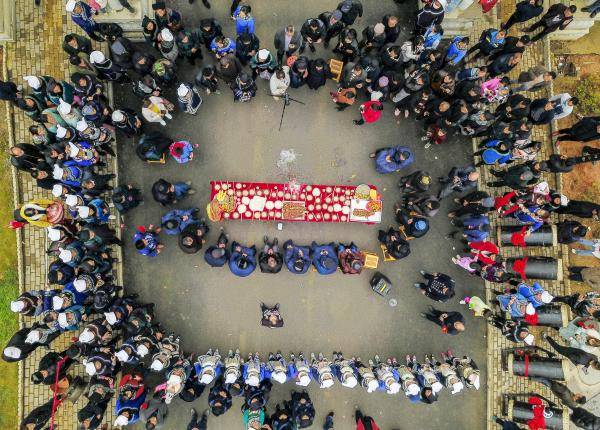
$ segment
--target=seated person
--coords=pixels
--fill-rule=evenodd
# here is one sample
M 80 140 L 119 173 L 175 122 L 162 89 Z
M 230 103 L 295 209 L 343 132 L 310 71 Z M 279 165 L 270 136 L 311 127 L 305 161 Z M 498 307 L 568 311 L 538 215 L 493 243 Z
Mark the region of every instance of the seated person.
M 410 253 L 410 246 L 408 242 L 402 237 L 400 231 L 393 229 L 392 227 L 386 232 L 382 230 L 379 230 L 378 239 L 387 249 L 388 254 L 395 259 L 401 259 L 408 256 Z
M 429 228 L 429 222 L 427 218 L 419 215 L 413 215 L 408 213 L 407 211 L 397 207 L 396 212 L 396 221 L 404 227 L 404 232 L 407 237 L 405 239 L 419 238 L 424 236 L 428 232 Z
M 534 315 L 536 312 L 534 307 L 525 297 L 518 293 L 512 294 L 499 294 L 496 298 L 499 303 L 501 309 L 505 312 L 509 312 L 512 318 L 524 318 L 528 315 Z
M 256 268 L 257 261 L 256 260 L 256 248 L 254 245 L 251 247 L 246 247 L 241 245 L 234 241 L 231 247 L 231 256 L 229 260 L 229 268 L 234 275 L 241 277 L 245 277 L 251 274 Z
M 230 254 L 228 248 L 227 250 L 228 238 L 224 232 L 221 228 L 221 232 L 216 244 L 209 247 L 207 249 L 204 256 L 205 261 L 212 267 L 220 267 L 224 266 L 229 259 Z
M 305 246 L 300 246 L 294 245 L 293 240 L 289 240 L 284 243 L 284 261 L 289 271 L 295 274 L 302 274 L 306 273 L 312 262 L 310 252 L 310 248 Z
M 332 242 L 325 245 L 318 245 L 315 241 L 311 244 L 313 259 L 313 264 L 320 275 L 327 275 L 335 273 L 339 264 L 336 251 L 335 250 L 335 244 Z
M 204 221 L 194 221 L 187 225 L 181 232 L 179 236 L 179 246 L 182 251 L 189 254 L 197 253 L 206 241 L 204 238 L 209 232 L 209 228 Z
M 345 245 L 340 243 L 338 246 L 338 258 L 341 269 L 344 274 L 360 274 L 364 266 L 365 260 L 365 255 L 360 251 L 356 245 L 353 242 L 349 245 Z
M 392 173 L 407 167 L 414 162 L 414 156 L 408 147 L 402 146 L 397 146 L 393 147 L 390 147 L 378 149 L 375 153 L 370 154 L 370 158 L 374 158 L 375 162 L 376 172 L 383 174 Z
M 179 234 L 191 223 L 195 221 L 198 210 L 197 208 L 191 208 L 187 209 L 175 209 L 168 212 L 161 218 L 161 224 L 165 233 L 171 235 Z
M 270 244 L 266 235 L 263 240 L 265 244 L 263 250 L 259 256 L 259 266 L 262 273 L 280 273 L 283 263 L 283 256 L 279 249 L 278 243 L 278 239 L 274 238 Z

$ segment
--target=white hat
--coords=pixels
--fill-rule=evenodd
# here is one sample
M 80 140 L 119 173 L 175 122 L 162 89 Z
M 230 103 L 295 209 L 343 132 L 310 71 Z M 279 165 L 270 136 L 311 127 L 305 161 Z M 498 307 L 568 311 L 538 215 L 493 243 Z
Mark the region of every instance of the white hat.
M 111 116 L 111 117 L 114 122 L 120 122 L 124 120 L 125 118 L 125 116 L 120 110 L 116 109 L 118 110 L 114 110 Z
M 333 379 L 329 378 L 331 379 L 326 379 L 321 382 L 321 388 L 329 388 L 333 386 L 334 384 L 334 383 Z
M 136 352 L 140 357 L 142 357 L 146 356 L 149 352 L 148 348 L 143 344 L 141 344 L 137 347 Z
M 72 259 L 73 257 L 71 251 L 67 250 L 68 249 L 59 248 L 59 256 L 58 254 L 59 259 L 65 263 L 69 263 Z
M 389 385 L 388 390 L 388 392 L 391 394 L 396 394 L 400 391 L 401 387 L 399 383 L 395 381 L 394 381 Z
M 236 375 L 234 372 L 230 372 L 225 374 L 225 383 L 227 384 L 231 384 L 235 382 L 237 378 L 236 379 Z
M 260 49 L 258 52 L 258 59 L 263 61 L 267 59 L 269 54 L 269 51 L 266 49 Z
M 66 313 L 59 313 L 58 316 L 58 323 L 60 327 L 65 328 L 68 326 L 68 322 L 67 315 Z
M 545 195 L 550 193 L 550 190 L 548 182 L 544 181 L 543 181 L 534 186 L 534 192 L 539 194 L 543 194 Z
M 77 291 L 81 293 L 85 291 L 87 288 L 87 284 L 85 280 L 86 279 L 77 279 L 73 281 L 73 285 Z
M 39 330 L 34 330 L 30 331 L 25 340 L 25 343 L 30 344 L 32 344 L 39 341 L 41 338 L 41 334 Z
M 443 386 L 438 380 L 431 385 L 431 388 L 434 394 L 438 393 L 439 392 L 443 389 Z
M 256 387 L 258 386 L 260 382 L 258 376 L 254 375 L 250 375 L 246 380 L 246 383 L 251 386 Z
M 272 376 L 272 379 L 280 383 L 281 384 L 285 383 L 287 379 L 285 372 L 279 371 L 272 373 L 271 378 Z
M 89 126 L 89 125 L 85 119 L 80 119 L 76 124 L 76 129 L 80 132 L 82 132 L 86 130 Z
M 85 365 L 85 369 L 86 373 L 90 376 L 94 376 L 97 372 L 95 365 L 93 361 L 88 361 Z
M 129 421 L 130 420 L 126 417 L 122 415 L 119 415 L 114 422 L 114 425 L 117 426 L 124 426 L 128 425 Z
M 95 337 L 93 332 L 87 328 L 85 328 L 80 334 L 78 340 L 83 343 L 89 343 L 93 341 L 94 337 Z
M 104 315 L 107 321 L 110 325 L 114 325 L 117 321 L 117 318 L 115 313 L 113 312 L 105 312 Z
M 307 374 L 303 374 L 299 376 L 299 380 L 297 383 L 297 385 L 302 386 L 308 386 L 311 380 L 310 376 Z
M 75 158 L 79 154 L 80 150 L 78 146 L 71 142 L 69 142 L 69 155 L 71 158 Z
M 158 372 L 162 371 L 164 369 L 164 365 L 160 360 L 156 359 L 151 363 L 151 364 L 150 368 L 155 371 Z
M 58 295 L 57 295 L 52 298 L 52 306 L 53 310 L 58 310 L 62 308 L 64 304 L 64 299 Z
M 87 218 L 90 214 L 90 208 L 87 206 L 77 206 L 77 208 L 78 216 L 82 218 Z
M 351 375 L 347 377 L 342 383 L 343 386 L 349 388 L 354 388 L 357 384 L 358 382 L 356 377 L 352 375 Z
M 527 345 L 533 345 L 535 338 L 533 334 L 529 333 L 523 340 Z
M 64 115 L 70 113 L 72 108 L 70 104 L 66 102 L 61 98 L 59 100 L 59 104 L 57 108 L 57 109 L 59 113 Z
M 561 194 L 560 198 L 560 202 L 561 206 L 567 206 L 570 200 L 567 196 Z
M 52 190 L 51 192 L 54 197 L 60 197 L 62 194 L 63 188 L 61 184 L 55 184 L 54 186 L 53 184 Z
M 61 126 L 62 125 L 57 125 L 56 133 L 56 137 L 59 139 L 63 139 L 66 136 L 67 130 L 66 128 Z
M 163 28 L 160 33 L 162 40 L 168 42 L 172 42 L 174 38 L 173 39 L 173 35 L 169 29 L 165 28 Z
M 60 230 L 57 229 L 52 227 L 48 227 L 47 229 L 47 233 L 48 237 L 51 241 L 56 241 L 60 240 Z
M 123 362 L 127 362 L 129 359 L 129 354 L 124 350 L 120 350 L 114 354 L 119 361 Z
M 25 304 L 24 301 L 20 300 L 16 300 L 18 301 L 11 301 L 10 306 L 11 311 L 16 313 L 21 311 L 25 308 Z
M 543 291 L 541 295 L 541 301 L 546 304 L 551 303 L 554 298 L 555 297 L 546 291 Z
M 526 307 L 525 312 L 528 315 L 534 315 L 536 312 L 534 306 L 530 303 L 528 303 Z
M 63 169 L 56 164 L 53 169 L 53 179 L 59 180 L 62 179 L 63 173 Z
M 209 384 L 214 380 L 214 375 L 210 373 L 203 373 L 199 381 L 202 384 L 208 385 Z
M 36 90 L 40 88 L 41 86 L 41 80 L 36 76 L 24 76 L 24 79 L 28 84 L 31 88 Z
M 90 61 L 92 64 L 96 63 L 100 63 L 106 60 L 105 56 L 102 52 L 98 51 L 92 51 L 90 55 Z
M 190 90 L 188 86 L 182 83 L 179 87 L 178 86 L 177 93 L 178 97 L 182 98 L 186 96 Z
M 456 394 L 463 390 L 464 386 L 464 384 L 460 381 L 453 384 L 452 385 L 451 394 Z
M 476 390 L 479 390 L 480 386 L 480 379 L 478 374 L 474 373 L 470 376 L 474 376 L 476 380 L 472 381 L 469 378 L 470 383 L 473 385 Z
M 65 7 L 66 11 L 70 13 L 73 12 L 76 5 L 76 1 L 74 0 L 68 0 Z
M 367 392 L 371 393 L 377 390 L 379 386 L 378 381 L 374 379 L 371 379 L 367 384 Z
M 18 347 L 10 346 L 5 348 L 3 352 L 6 357 L 14 359 L 17 359 L 21 357 L 21 351 Z
M 68 194 L 66 195 L 65 196 L 65 202 L 67 205 L 72 207 L 77 205 L 78 203 L 78 196 L 73 194 Z
M 418 385 L 415 383 L 413 383 L 408 386 L 405 392 L 406 395 L 409 396 L 414 396 L 418 394 L 419 394 L 420 390 Z

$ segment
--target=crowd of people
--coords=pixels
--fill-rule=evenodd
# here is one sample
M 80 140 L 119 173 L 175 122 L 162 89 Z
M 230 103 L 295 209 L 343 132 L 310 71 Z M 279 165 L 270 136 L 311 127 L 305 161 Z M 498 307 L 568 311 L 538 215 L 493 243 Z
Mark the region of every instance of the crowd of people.
M 313 381 L 324 389 L 336 384 L 395 394 L 401 391 L 413 402 L 433 403 L 444 386 L 453 395 L 467 388 L 479 389 L 480 373 L 472 359 L 443 352 L 440 360 L 428 355 L 422 363 L 409 354 L 401 364 L 396 358 L 366 361 L 334 352 L 333 357 L 271 354 L 264 363 L 256 353 L 243 360 L 238 350 L 223 357 L 215 349 L 195 358 L 181 350 L 178 336 L 166 333 L 154 317 L 154 304 L 143 304 L 115 283 L 111 247 L 122 245 L 117 233 L 110 226 L 112 205 L 123 215 L 143 203 L 142 193 L 132 184 L 115 186 L 105 168 L 116 135 L 137 139 L 136 152 L 143 161 L 164 162 L 169 155 L 182 165 L 193 160 L 195 146 L 186 141 L 176 141 L 148 126 L 153 123 L 164 127 L 177 111 L 196 116 L 205 97 L 229 87 L 235 102 L 251 102 L 262 79 L 275 100 L 284 99 L 288 91 L 304 85 L 316 91 L 334 76 L 338 83 L 330 98 L 340 112 L 362 99 L 355 125 L 376 123 L 389 108 L 398 122 L 411 117 L 422 122 L 424 147 L 444 144 L 454 135 L 482 137 L 475 164 L 456 167 L 439 179 L 440 189 L 434 194 L 431 173 L 421 170 L 406 174 L 415 157 L 408 145 L 382 148 L 372 154 L 378 174 L 403 173 L 398 184 L 403 195 L 394 212 L 398 227 L 379 231 L 378 238 L 387 256 L 396 261 L 410 255 L 410 241 L 425 236 L 442 200 L 459 193 L 449 217 L 467 248 L 452 261 L 468 272 L 487 281 L 511 285 L 489 305 L 479 297 L 465 297 L 459 302 L 500 330 L 511 341 L 531 345 L 536 341 L 527 326 L 538 310 L 551 303 L 564 303 L 587 323 L 600 315 L 598 293 L 558 297 L 510 272 L 497 244 L 490 240 L 490 213 L 512 219 L 523 228 L 511 236 L 513 246 L 525 246 L 525 239 L 552 222 L 552 213 L 598 220 L 600 204 L 573 200 L 551 189 L 542 179 L 544 172 L 563 173 L 600 158 L 600 150 L 584 145 L 580 157 L 553 156 L 539 161 L 541 143 L 532 139 L 533 128 L 573 114 L 579 121 L 556 132 L 558 142 L 590 142 L 600 138 L 600 118 L 574 114 L 579 100 L 566 93 L 547 98 L 541 94 L 557 75 L 537 64 L 512 81 L 506 74 L 521 63 L 525 51 L 552 32 L 564 30 L 572 22 L 576 7 L 555 3 L 545 12 L 540 0 L 521 0 L 506 24 L 485 30 L 475 44 L 462 35 L 442 43 L 444 14 L 457 5 L 440 0 L 429 0 L 417 14 L 413 35 L 401 42 L 399 18 L 390 13 L 358 30 L 364 7 L 359 0 L 342 0 L 335 9 L 306 20 L 301 26 L 290 24 L 275 32 L 272 52 L 255 35 L 257 23 L 249 3 L 233 0 L 230 11 L 237 35 L 229 37 L 214 17 L 185 23 L 181 14 L 161 1 L 153 4 L 154 17 L 144 17 L 142 28 L 147 46 L 133 44 L 116 24 L 98 24 L 93 16 L 106 10 L 107 2 L 68 0 L 65 7 L 72 19 L 93 41 L 107 41 L 109 54 L 94 49 L 91 40 L 76 33 L 65 35 L 63 47 L 70 59 L 70 82 L 45 75 L 24 77 L 28 90 L 13 82 L 0 82 L 0 99 L 12 102 L 31 120 L 31 143 L 19 143 L 10 149 L 12 166 L 32 176 L 40 188 L 50 190 L 54 199 L 33 199 L 16 210 L 12 227 L 45 228 L 50 242 L 48 280 L 57 289 L 28 291 L 11 301 L 11 310 L 29 318 L 2 351 L 4 361 L 25 360 L 38 346 L 48 346 L 63 332 L 81 330 L 76 341 L 65 351 L 46 353 L 30 380 L 52 387 L 56 395 L 27 415 L 22 424 L 24 430 L 44 429 L 57 407 L 80 382 L 67 372 L 72 365 L 85 366 L 85 404 L 76 416 L 84 429 L 97 429 L 112 398 L 116 396 L 115 425 L 122 426 L 142 420 L 148 430 L 163 426 L 173 397 L 189 402 L 198 398 L 209 384 L 208 410 L 200 415 L 193 408 L 189 430 L 206 430 L 209 412 L 218 417 L 231 407 L 232 397 L 243 397 L 244 424 L 256 429 L 305 428 L 313 423 L 315 409 L 306 391 L 295 392 L 268 417 L 266 407 L 272 381 L 307 386 Z M 222 229 L 215 244 L 208 246 L 203 257 L 212 268 L 227 265 L 235 276 L 249 276 L 258 266 L 263 273 L 278 273 L 284 266 L 294 274 L 305 274 L 312 265 L 319 274 L 360 274 L 365 262 L 364 253 L 353 243 L 299 245 L 265 237 L 262 250 L 232 241 Z M 140 254 L 154 257 L 161 252 L 160 232 L 177 236 L 180 249 L 187 254 L 201 251 L 210 229 L 197 208 L 168 210 L 157 225 L 139 226 L 132 241 Z M 588 228 L 575 219 L 555 223 L 560 244 L 581 244 L 573 253 L 600 258 L 600 239 L 586 239 Z M 584 367 L 600 367 L 595 354 L 600 338 L 574 320 L 560 335 L 575 349 L 589 353 Z M 447 302 L 455 296 L 455 281 L 447 274 L 422 272 L 425 281 L 414 288 L 434 301 Z M 168 208 L 194 192 L 190 182 L 173 183 L 159 178 L 152 187 L 153 200 Z M 421 316 L 440 326 L 443 333 L 454 335 L 466 330 L 463 314 L 432 308 Z M 112 107 L 106 93 L 107 82 L 130 87 L 141 100 L 139 107 Z M 476 189 L 482 164 L 498 167 L 488 187 L 509 187 L 509 191 L 495 196 Z M 262 305 L 263 325 L 273 328 L 283 325 L 278 306 Z M 598 285 L 598 272 L 594 268 L 570 267 L 572 279 Z M 203 62 L 194 82 L 181 82 L 176 74 L 184 59 L 191 65 Z M 320 44 L 344 65 L 339 77 L 333 74 L 328 61 L 312 56 Z M 513 35 L 513 25 L 538 19 L 522 35 Z M 375 428 L 373 419 L 356 412 L 357 425 Z M 574 352 L 548 338 L 554 348 L 571 360 Z M 177 101 L 168 100 L 163 90 L 176 88 Z M 328 414 L 324 429 L 333 429 L 333 413 Z M 496 3 L 481 1 L 485 14 Z M 496 418 L 508 430 L 517 424 Z M 120 7 L 132 8 L 126 0 L 119 0 Z M 574 364 L 583 364 L 577 352 Z

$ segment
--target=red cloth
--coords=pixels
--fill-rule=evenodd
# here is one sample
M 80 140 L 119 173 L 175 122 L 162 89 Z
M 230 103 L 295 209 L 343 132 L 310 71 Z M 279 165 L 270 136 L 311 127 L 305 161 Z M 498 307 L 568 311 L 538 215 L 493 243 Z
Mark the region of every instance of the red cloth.
M 530 325 L 538 325 L 538 314 L 536 313 L 532 315 L 527 314 L 525 315 L 524 320 Z
M 496 210 L 498 210 L 508 205 L 511 203 L 511 199 L 517 194 L 513 191 L 512 191 L 500 196 L 496 197 L 494 201 L 494 206 Z M 514 206 L 510 209 L 513 211 L 519 208 Z
M 130 386 L 137 389 L 133 399 L 137 399 L 145 390 L 145 386 L 142 379 L 140 375 L 136 374 L 125 374 L 121 379 L 119 385 L 119 389 L 126 385 Z
M 479 3 L 482 7 L 483 13 L 487 13 L 488 12 L 497 4 L 498 0 L 479 0 Z
M 469 244 L 471 250 L 476 250 L 482 252 L 480 253 L 471 252 L 473 256 L 477 256 L 478 260 L 487 265 L 491 264 L 495 264 L 494 256 L 499 253 L 499 249 L 494 243 L 487 241 L 481 241 L 479 242 L 474 242 Z
M 525 238 L 527 227 L 523 227 L 521 231 L 519 232 L 513 233 L 511 236 L 511 243 L 515 246 L 522 247 L 526 247 Z
M 537 397 L 530 397 L 528 403 L 532 406 L 533 418 L 527 421 L 528 429 L 535 430 L 543 430 L 547 429 L 545 421 L 544 413 L 545 407 L 541 399 Z
M 521 276 L 522 280 L 526 280 L 527 279 L 526 274 L 525 272 L 528 259 L 528 257 L 523 257 L 522 259 L 518 259 L 513 262 L 513 268 L 512 266 L 513 271 L 517 273 Z
M 357 423 L 357 425 L 356 430 L 365 430 L 369 429 L 368 425 L 370 424 L 370 429 L 375 430 L 379 430 L 379 428 L 375 422 L 371 417 L 362 417 Z M 367 424 L 365 426 L 364 420 Z
M 377 101 L 368 101 L 361 105 L 362 110 L 361 114 L 366 123 L 373 123 L 379 120 L 382 114 L 382 110 L 377 110 L 372 107 L 375 106 L 381 106 L 381 102 Z
M 9 223 L 8 227 L 14 230 L 22 228 L 22 227 L 28 223 L 25 222 L 18 221 L 14 220 L 11 220 Z

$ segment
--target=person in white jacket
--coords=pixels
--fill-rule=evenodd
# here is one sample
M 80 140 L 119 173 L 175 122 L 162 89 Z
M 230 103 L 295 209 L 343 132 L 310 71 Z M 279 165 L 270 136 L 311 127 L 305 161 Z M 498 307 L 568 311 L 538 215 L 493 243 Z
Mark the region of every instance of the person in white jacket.
M 574 108 L 578 103 L 579 101 L 577 97 L 573 97 L 568 93 L 562 93 L 554 96 L 549 100 L 552 102 L 557 102 L 554 109 L 555 113 L 553 120 L 558 120 L 564 118 L 568 116 L 572 113 Z
M 270 79 L 270 90 L 275 99 L 282 97 L 286 92 L 290 84 L 289 68 L 288 66 L 284 66 L 279 69 L 277 69 Z
M 164 118 L 172 119 L 172 115 L 170 113 L 174 108 L 173 104 L 164 98 L 159 96 L 150 96 L 143 101 L 142 112 L 143 117 L 149 122 L 158 122 L 163 126 L 167 126 Z

